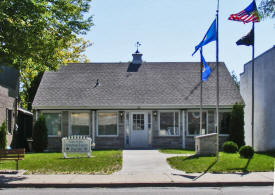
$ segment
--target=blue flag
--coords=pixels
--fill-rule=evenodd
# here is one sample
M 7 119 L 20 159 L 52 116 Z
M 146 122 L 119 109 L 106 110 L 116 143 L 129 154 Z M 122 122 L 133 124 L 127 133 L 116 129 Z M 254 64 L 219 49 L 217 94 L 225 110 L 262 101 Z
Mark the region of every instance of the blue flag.
M 193 54 L 192 55 L 192 56 L 196 53 L 198 49 L 205 45 L 206 45 L 211 42 L 214 41 L 216 41 L 216 18 L 211 25 L 203 39 L 195 48 L 195 50 Z
M 207 64 L 203 56 L 202 51 L 203 50 L 200 50 L 201 58 L 201 60 L 203 64 L 201 79 L 203 82 L 207 81 L 207 80 L 210 75 L 212 71 L 211 69 Z

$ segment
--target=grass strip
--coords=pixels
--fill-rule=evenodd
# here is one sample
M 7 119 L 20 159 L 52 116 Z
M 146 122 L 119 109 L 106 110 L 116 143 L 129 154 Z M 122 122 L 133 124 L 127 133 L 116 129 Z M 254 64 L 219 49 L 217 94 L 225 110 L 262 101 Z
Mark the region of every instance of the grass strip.
M 92 151 L 92 157 L 88 159 L 87 155 L 70 155 L 72 158 L 64 159 L 62 153 L 40 153 L 26 154 L 25 159 L 19 162 L 19 169 L 26 170 L 26 174 L 110 174 L 121 169 L 122 165 L 122 150 L 106 150 L 102 151 Z M 15 161 L 0 161 L 0 170 L 14 170 L 16 165 Z M 74 159 L 73 157 L 78 157 Z

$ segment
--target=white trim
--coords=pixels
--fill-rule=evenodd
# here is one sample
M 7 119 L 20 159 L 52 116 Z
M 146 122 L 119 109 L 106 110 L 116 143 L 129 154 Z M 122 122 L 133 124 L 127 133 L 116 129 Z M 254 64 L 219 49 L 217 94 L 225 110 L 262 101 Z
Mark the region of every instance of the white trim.
M 90 112 L 87 110 L 88 111 L 84 110 L 85 111 L 81 110 L 72 110 L 68 112 L 68 128 L 69 126 L 68 131 L 68 136 L 71 136 L 72 134 L 72 129 L 71 125 L 72 127 L 71 120 L 71 114 L 74 113 L 88 113 L 89 117 L 88 115 L 89 123 L 89 134 L 87 135 L 82 135 L 85 136 L 89 136 L 90 138 L 91 134 L 91 129 L 90 116 Z
M 35 119 L 37 121 L 39 116 L 39 112 L 40 111 L 36 110 Z
M 183 109 L 181 113 L 182 113 L 182 149 L 185 149 L 185 112 Z
M 124 148 L 128 147 L 127 146 L 127 139 L 126 126 L 127 125 L 126 122 L 126 111 L 122 111 L 124 112 L 124 123 L 123 121 L 124 125 Z
M 97 122 L 96 127 L 96 136 L 99 137 L 118 137 L 119 135 L 119 116 L 120 118 L 119 113 L 119 111 L 118 110 L 114 111 L 116 110 L 98 110 L 97 113 L 96 124 Z M 112 135 L 99 135 L 98 132 L 98 121 L 99 117 L 98 114 L 101 113 L 116 113 L 117 115 L 117 127 L 116 131 L 117 129 L 117 134 L 115 135 L 116 134 Z
M 92 139 L 93 143 L 95 143 L 95 136 L 96 138 L 95 134 L 96 128 L 95 120 L 95 116 L 96 112 L 94 111 L 92 111 L 92 137 L 93 141 Z
M 158 136 L 161 137 L 177 137 L 181 136 L 180 129 L 180 110 L 158 110 Z M 175 121 L 175 114 L 177 111 L 178 115 L 178 133 L 180 134 L 176 135 L 160 135 L 160 116 L 161 112 L 166 113 L 174 113 L 174 123 L 173 121 L 174 129 L 176 124 Z
M 62 111 L 47 110 L 41 110 L 39 114 L 61 114 L 60 122 L 60 126 L 61 130 L 60 128 L 61 134 L 60 136 L 58 135 L 48 135 L 48 137 L 58 137 L 62 137 L 62 128 L 63 130 L 62 122 Z M 39 116 L 37 114 L 39 113 L 36 112 L 36 116 Z
M 33 116 L 33 113 L 26 110 L 22 108 L 18 108 L 18 111 L 20 111 L 27 115 Z
M 150 144 L 148 143 L 149 146 L 152 146 L 153 140 L 153 111 L 152 110 L 150 111 L 149 110 L 147 116 L 148 114 L 149 116 L 149 112 L 151 117 L 150 118 L 150 127 L 151 131 Z M 149 124 L 148 120 L 149 118 L 147 119 L 147 123 L 148 137 L 149 135 Z

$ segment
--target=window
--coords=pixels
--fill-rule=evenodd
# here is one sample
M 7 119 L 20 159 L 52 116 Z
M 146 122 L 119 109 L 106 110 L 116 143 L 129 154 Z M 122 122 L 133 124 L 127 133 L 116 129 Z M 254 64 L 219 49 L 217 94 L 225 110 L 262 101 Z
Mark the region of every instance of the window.
M 188 134 L 191 135 L 199 135 L 200 133 L 200 113 L 199 111 L 196 111 L 192 112 L 188 112 Z M 206 128 L 206 112 L 202 112 L 202 129 L 204 129 L 205 133 L 207 133 Z
M 72 113 L 71 114 L 71 134 L 74 135 L 89 135 L 89 113 L 83 112 L 74 112 Z
M 98 135 L 101 136 L 116 136 L 117 134 L 117 120 L 118 120 L 117 116 L 117 112 L 99 112 L 98 115 Z
M 229 128 L 231 113 L 229 112 L 219 112 L 219 133 L 222 134 L 229 134 Z
M 133 130 L 144 130 L 144 114 L 133 114 Z
M 160 127 L 159 134 L 161 136 L 179 136 L 179 112 L 159 112 L 159 129 Z
M 207 127 L 209 135 L 211 133 L 216 133 L 216 127 L 215 129 L 216 125 L 215 123 L 216 119 L 216 111 L 213 110 L 209 111 L 208 112 L 208 129 Z
M 6 122 L 7 132 L 10 133 L 12 132 L 12 110 L 11 110 L 7 108 L 6 111 Z
M 48 136 L 61 136 L 61 113 L 43 113 L 43 114 L 45 118 L 46 125 L 48 132 Z
M 212 133 L 216 133 L 216 111 L 214 110 L 210 110 L 202 112 L 203 117 L 202 122 L 202 129 L 205 129 L 205 133 L 208 134 Z M 200 112 L 198 111 L 189 111 L 187 117 L 188 115 L 188 135 L 198 135 L 200 134 L 199 129 L 200 131 Z M 219 112 L 219 133 L 222 134 L 229 134 L 230 113 L 230 110 L 224 110 Z

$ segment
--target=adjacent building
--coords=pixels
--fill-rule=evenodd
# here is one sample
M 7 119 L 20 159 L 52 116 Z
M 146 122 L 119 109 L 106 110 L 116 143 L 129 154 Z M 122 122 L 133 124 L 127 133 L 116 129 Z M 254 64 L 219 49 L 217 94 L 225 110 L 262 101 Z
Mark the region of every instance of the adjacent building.
M 254 147 L 256 151 L 275 150 L 275 122 L 274 118 L 275 114 L 275 53 L 275 45 L 274 47 L 265 52 L 256 58 L 255 57 L 254 74 L 254 129 Z M 245 141 L 247 145 L 252 145 L 252 128 L 251 124 L 252 114 L 252 62 L 250 61 L 244 65 L 244 72 L 240 76 L 240 91 L 245 103 Z
M 133 56 L 132 62 L 126 63 L 75 63 L 64 66 L 55 72 L 48 72 L 44 74 L 34 100 L 33 107 L 36 119 L 40 113 L 45 116 L 48 132 L 49 150 L 61 151 L 61 138 L 65 136 L 74 135 L 90 136 L 96 144 L 96 148 L 194 148 L 194 136 L 199 135 L 200 121 L 200 62 L 143 62 L 141 53 L 137 52 Z M 220 63 L 220 137 L 221 143 L 227 139 L 229 113 L 234 103 L 243 101 L 240 94 L 231 77 L 224 63 Z M 209 63 L 213 71 L 207 82 L 203 82 L 203 128 L 206 134 L 215 132 L 216 82 L 215 63 Z
M 11 67 L 7 66 L 0 66 L 0 124 L 1 126 L 3 122 L 6 122 L 7 130 L 7 136 L 8 146 L 11 144 L 13 131 L 15 123 L 15 119 L 17 108 L 17 104 L 19 76 L 19 71 Z

